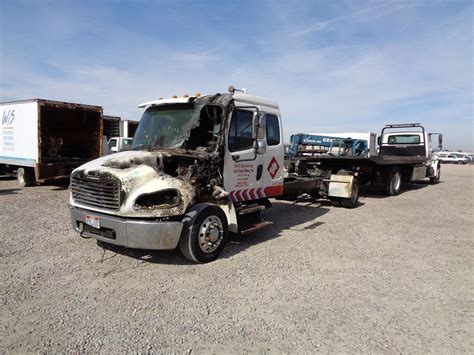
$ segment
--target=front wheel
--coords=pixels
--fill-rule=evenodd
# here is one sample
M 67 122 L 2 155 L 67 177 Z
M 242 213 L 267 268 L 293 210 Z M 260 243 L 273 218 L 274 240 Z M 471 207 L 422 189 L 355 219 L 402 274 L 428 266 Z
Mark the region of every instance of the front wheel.
M 227 219 L 222 209 L 216 206 L 209 205 L 203 209 L 193 218 L 193 212 L 187 215 L 188 223 L 185 228 L 179 242 L 180 249 L 183 255 L 189 260 L 199 263 L 205 263 L 213 261 L 218 258 L 224 247 L 228 237 L 228 226 Z

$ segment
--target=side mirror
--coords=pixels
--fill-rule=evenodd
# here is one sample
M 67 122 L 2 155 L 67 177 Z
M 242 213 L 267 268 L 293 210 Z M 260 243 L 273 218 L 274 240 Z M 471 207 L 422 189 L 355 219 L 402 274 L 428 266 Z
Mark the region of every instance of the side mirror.
M 381 141 L 381 137 L 380 135 L 377 139 L 377 143 L 380 147 Z
M 439 134 L 438 139 L 438 146 L 441 151 L 443 145 L 443 143 L 442 145 L 443 141 L 443 137 L 442 134 Z
M 267 147 L 265 139 L 258 139 L 256 142 L 255 146 L 255 150 L 257 154 L 264 154 L 266 151 L 266 147 Z

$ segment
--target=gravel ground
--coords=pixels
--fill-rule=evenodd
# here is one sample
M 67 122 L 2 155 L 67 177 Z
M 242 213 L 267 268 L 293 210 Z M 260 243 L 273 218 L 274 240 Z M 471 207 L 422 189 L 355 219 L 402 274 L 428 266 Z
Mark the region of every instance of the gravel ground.
M 473 353 L 473 236 L 474 166 L 466 166 L 444 166 L 440 185 L 419 184 L 406 189 L 399 196 L 387 198 L 365 193 L 358 208 L 349 210 L 322 204 L 274 202 L 274 208 L 266 212 L 267 219 L 276 222 L 271 228 L 243 237 L 233 237 L 218 261 L 203 265 L 191 264 L 174 252 L 158 252 L 134 251 L 121 248 L 104 249 L 94 241 L 81 239 L 69 228 L 68 191 L 60 186 L 39 186 L 20 190 L 14 180 L 0 179 L 0 240 L 1 246 L 0 283 L 0 352 L 169 352 L 177 353 L 332 352 Z

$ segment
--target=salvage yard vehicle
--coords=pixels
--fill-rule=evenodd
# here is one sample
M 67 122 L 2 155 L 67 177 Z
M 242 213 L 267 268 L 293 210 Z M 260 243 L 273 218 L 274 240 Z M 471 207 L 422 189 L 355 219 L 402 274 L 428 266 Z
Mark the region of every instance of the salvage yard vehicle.
M 292 160 L 294 171 L 291 177 L 284 177 L 285 153 L 282 132 L 282 123 L 278 104 L 273 100 L 248 94 L 231 86 L 227 94 L 185 96 L 156 100 L 139 105 L 144 111 L 130 151 L 121 152 L 94 160 L 74 170 L 71 175 L 70 209 L 73 228 L 83 237 L 132 248 L 158 250 L 179 248 L 185 257 L 196 262 L 214 261 L 221 253 L 230 232 L 249 233 L 272 224 L 262 219 L 261 212 L 272 205 L 268 198 L 285 196 L 285 192 L 297 186 L 297 192 L 337 200 L 349 207 L 356 206 L 358 197 L 357 173 L 343 167 L 329 169 L 318 175 L 306 169 L 302 170 L 307 161 L 302 158 L 301 167 L 297 159 Z
M 133 138 L 121 137 L 112 137 L 108 142 L 108 147 L 109 153 L 113 153 L 122 151 L 129 150 L 132 144 L 133 140 Z
M 436 155 L 436 156 L 439 161 L 443 163 L 465 164 L 469 163 L 471 160 L 468 156 L 461 154 L 457 153 L 441 152 Z
M 438 136 L 438 149 L 442 149 L 442 135 L 438 133 L 427 133 L 419 123 L 411 123 L 407 124 L 389 124 L 384 127 L 378 139 L 378 154 L 369 156 L 323 154 L 312 156 L 298 156 L 297 160 L 289 163 L 288 169 L 288 178 L 306 176 L 310 181 L 312 176 L 319 177 L 334 178 L 331 174 L 342 175 L 339 179 L 347 179 L 349 175 L 355 180 L 351 186 L 354 190 L 353 199 L 348 200 L 335 197 L 335 192 L 327 194 L 335 205 L 342 205 L 346 207 L 354 207 L 357 202 L 356 197 L 359 184 L 365 184 L 369 183 L 376 186 L 382 186 L 386 194 L 392 196 L 400 193 L 402 182 L 409 183 L 429 178 L 432 184 L 438 183 L 440 178 L 440 162 L 433 154 L 432 140 L 434 136 Z M 305 192 L 306 187 L 301 183 L 301 179 L 296 179 L 291 189 L 286 191 L 289 185 L 285 184 L 285 194 L 297 195 Z
M 69 177 L 72 170 L 90 160 L 98 158 L 102 155 L 102 107 L 96 106 L 37 99 L 0 103 L 0 107 L 2 118 L 0 141 L 0 172 L 16 172 L 18 181 L 21 186 L 29 186 L 41 181 L 54 178 Z

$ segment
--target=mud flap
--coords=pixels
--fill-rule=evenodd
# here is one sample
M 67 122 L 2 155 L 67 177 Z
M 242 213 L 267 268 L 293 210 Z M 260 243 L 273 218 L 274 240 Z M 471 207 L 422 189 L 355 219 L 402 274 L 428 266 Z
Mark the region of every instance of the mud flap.
M 329 183 L 328 196 L 331 197 L 347 198 L 351 198 L 352 189 L 352 185 L 354 180 L 354 176 L 350 175 L 337 175 L 331 174 Z

